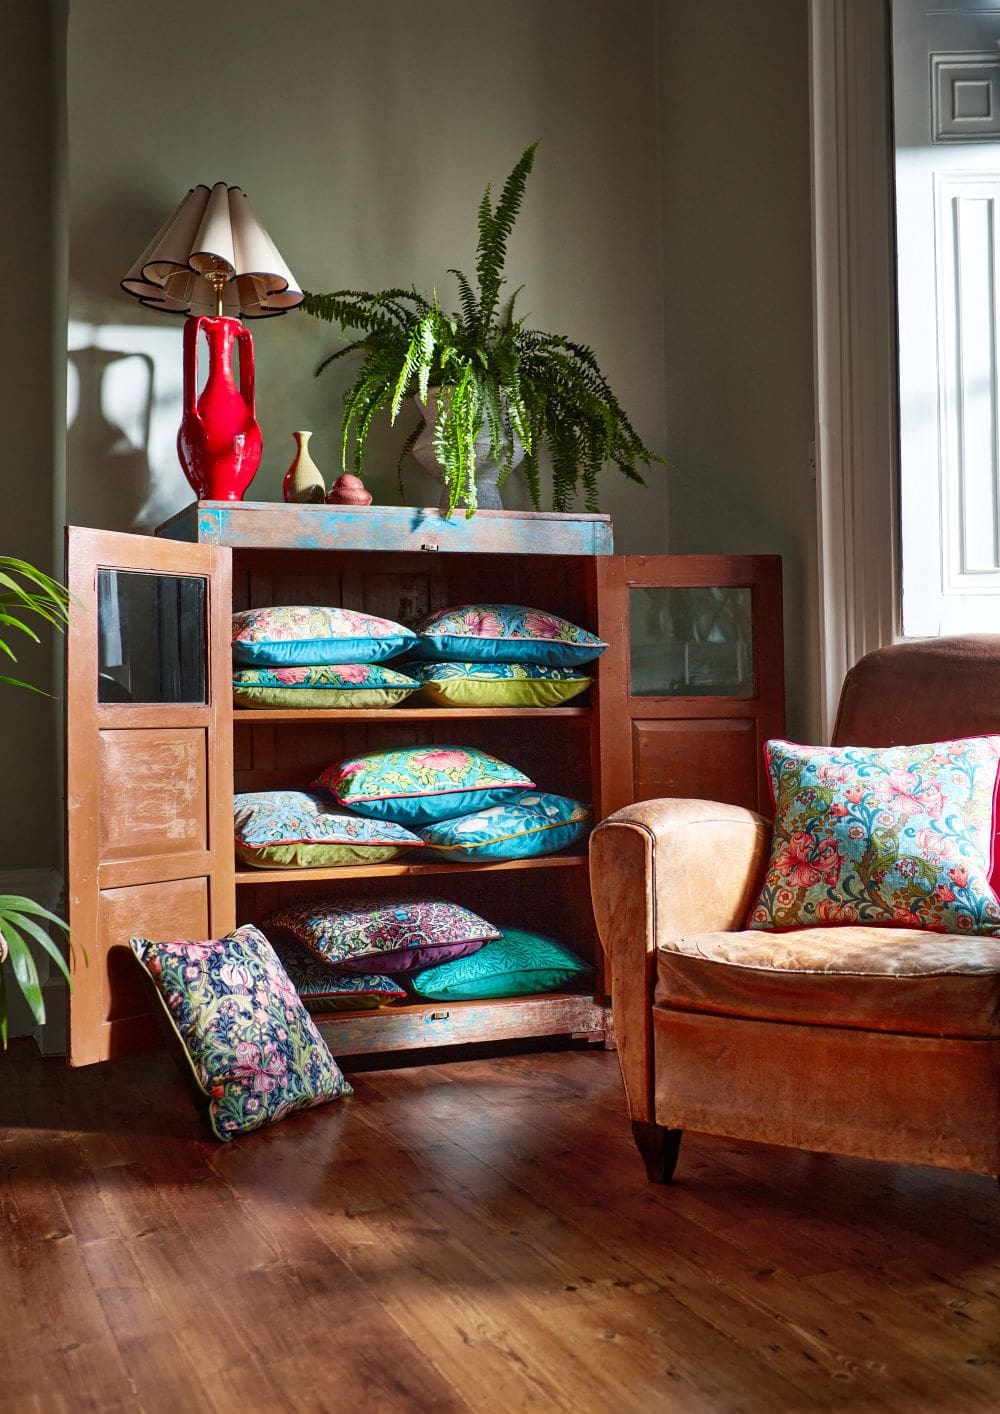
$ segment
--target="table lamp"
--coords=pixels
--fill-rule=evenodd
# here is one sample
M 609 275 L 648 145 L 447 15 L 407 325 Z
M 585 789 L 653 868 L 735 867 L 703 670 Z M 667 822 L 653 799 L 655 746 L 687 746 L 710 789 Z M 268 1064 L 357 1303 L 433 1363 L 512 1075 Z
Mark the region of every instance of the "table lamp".
M 176 443 L 182 468 L 198 499 L 240 500 L 258 468 L 263 444 L 255 413 L 254 355 L 251 336 L 240 319 L 277 316 L 301 303 L 304 297 L 241 189 L 218 182 L 211 189 L 203 184 L 192 188 L 121 282 L 122 288 L 149 308 L 188 315 L 183 340 L 183 416 Z M 206 383 L 198 395 L 198 339 L 204 332 L 209 359 Z M 239 385 L 233 374 L 234 347 L 239 349 Z

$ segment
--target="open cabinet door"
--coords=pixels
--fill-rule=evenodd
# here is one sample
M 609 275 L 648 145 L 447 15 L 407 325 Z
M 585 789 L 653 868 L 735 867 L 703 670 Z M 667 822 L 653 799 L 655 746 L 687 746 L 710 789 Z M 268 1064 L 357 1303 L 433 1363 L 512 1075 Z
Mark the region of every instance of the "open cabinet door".
M 165 939 L 198 939 L 221 935 L 235 926 L 235 898 L 232 835 L 231 550 L 73 527 L 67 532 L 67 581 L 74 600 L 67 642 L 67 868 L 69 920 L 75 951 L 69 1020 L 70 1064 L 85 1064 L 156 1044 L 159 1035 L 128 942 L 133 934 Z
M 601 659 L 598 706 L 602 781 L 601 816 L 632 802 L 667 796 L 718 800 L 770 813 L 770 801 L 763 761 L 763 741 L 784 732 L 784 700 L 780 556 L 610 556 L 597 559 L 599 633 L 610 646 Z

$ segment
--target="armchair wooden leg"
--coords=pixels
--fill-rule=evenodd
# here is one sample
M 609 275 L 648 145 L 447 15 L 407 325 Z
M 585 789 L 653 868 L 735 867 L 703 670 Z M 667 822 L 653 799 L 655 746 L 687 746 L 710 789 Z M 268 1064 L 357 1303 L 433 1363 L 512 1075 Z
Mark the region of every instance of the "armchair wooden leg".
M 678 1158 L 683 1130 L 667 1128 L 653 1122 L 632 1121 L 632 1130 L 635 1141 L 645 1165 L 648 1178 L 651 1182 L 666 1183 L 671 1181 Z

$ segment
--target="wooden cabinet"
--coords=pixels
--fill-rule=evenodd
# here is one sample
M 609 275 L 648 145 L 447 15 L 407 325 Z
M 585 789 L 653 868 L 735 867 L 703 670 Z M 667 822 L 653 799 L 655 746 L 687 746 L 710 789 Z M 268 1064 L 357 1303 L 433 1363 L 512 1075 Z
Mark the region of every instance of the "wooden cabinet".
M 595 820 L 633 799 L 654 794 L 702 795 L 758 805 L 760 743 L 781 731 L 780 568 L 776 557 L 613 557 L 608 518 L 489 511 L 445 521 L 435 510 L 210 503 L 191 505 L 152 538 L 70 527 L 67 580 L 78 605 L 67 647 L 67 855 L 70 922 L 80 954 L 70 1002 L 70 1060 L 80 1065 L 155 1043 L 157 1034 L 126 943 L 131 935 L 186 938 L 217 936 L 294 898 L 435 895 L 465 903 L 499 926 L 534 927 L 567 941 L 596 965 L 589 990 L 485 1003 L 418 1003 L 325 1016 L 319 1021 L 336 1055 L 544 1035 L 606 1036 L 605 988 L 591 907 L 585 847 L 531 860 L 481 864 L 401 861 L 335 869 L 254 869 L 233 866 L 232 792 L 307 786 L 323 767 L 348 754 L 410 744 L 471 745 L 514 763 L 545 789 L 593 802 Z M 364 610 L 407 623 L 446 605 L 477 601 L 523 603 L 547 609 L 595 631 L 612 645 L 595 666 L 597 681 L 586 699 L 550 709 L 449 709 L 402 705 L 382 710 L 233 710 L 230 683 L 230 614 L 264 604 L 325 603 Z

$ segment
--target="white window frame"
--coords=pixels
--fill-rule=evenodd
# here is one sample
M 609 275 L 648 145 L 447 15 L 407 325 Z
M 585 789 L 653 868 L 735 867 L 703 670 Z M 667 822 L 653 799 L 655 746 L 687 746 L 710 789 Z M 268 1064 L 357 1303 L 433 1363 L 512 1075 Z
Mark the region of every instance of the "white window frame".
M 848 669 L 868 651 L 899 639 L 898 418 L 889 0 L 810 0 L 809 26 L 811 109 L 815 348 L 816 447 L 821 693 L 825 735 L 829 736 L 843 679 Z

